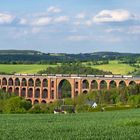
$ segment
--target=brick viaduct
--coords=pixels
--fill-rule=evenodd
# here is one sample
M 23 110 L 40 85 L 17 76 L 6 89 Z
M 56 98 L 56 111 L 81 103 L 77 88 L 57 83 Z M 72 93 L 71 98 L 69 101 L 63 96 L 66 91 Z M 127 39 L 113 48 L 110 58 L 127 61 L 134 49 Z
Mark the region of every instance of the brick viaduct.
M 76 96 L 81 93 L 87 93 L 88 91 L 104 89 L 109 89 L 115 87 L 117 88 L 123 86 L 127 86 L 135 84 L 140 84 L 140 78 L 128 77 L 100 77 L 102 76 L 97 77 L 91 76 L 72 76 L 59 76 L 53 75 L 55 76 L 39 75 L 24 75 L 19 74 L 21 75 L 0 75 L 0 87 L 3 91 L 11 93 L 13 92 L 14 93 L 18 96 L 24 97 L 28 100 L 32 102 L 32 104 L 41 103 L 47 103 L 55 101 L 53 100 L 61 99 L 62 97 L 60 89 L 59 89 L 64 80 L 66 80 L 70 83 L 71 87 L 71 96 L 72 98 Z

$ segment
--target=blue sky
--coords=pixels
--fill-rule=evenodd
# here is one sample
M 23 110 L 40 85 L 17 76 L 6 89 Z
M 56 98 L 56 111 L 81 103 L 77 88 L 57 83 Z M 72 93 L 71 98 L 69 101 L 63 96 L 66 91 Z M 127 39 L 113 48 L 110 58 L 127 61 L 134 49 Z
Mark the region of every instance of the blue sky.
M 42 1 L 34 0 L 0 0 L 0 49 L 23 49 L 38 50 L 43 52 L 62 53 L 82 53 L 102 51 L 132 52 L 136 53 L 140 53 L 140 0 L 95 0 L 40 0 Z

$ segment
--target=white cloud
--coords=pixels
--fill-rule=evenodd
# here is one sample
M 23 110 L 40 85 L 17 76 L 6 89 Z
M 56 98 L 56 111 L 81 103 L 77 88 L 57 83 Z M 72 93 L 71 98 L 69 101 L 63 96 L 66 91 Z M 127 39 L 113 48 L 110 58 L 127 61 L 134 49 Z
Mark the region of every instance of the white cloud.
M 33 27 L 31 31 L 33 34 L 36 34 L 40 32 L 41 30 L 41 28 Z
M 76 21 L 72 23 L 77 26 L 81 25 L 81 22 L 80 21 Z
M 129 27 L 129 29 L 127 31 L 128 34 L 140 34 L 140 26 L 133 26 Z
M 62 10 L 61 9 L 54 6 L 52 6 L 48 8 L 47 11 L 47 12 L 52 13 L 60 13 Z
M 108 28 L 110 29 L 105 29 L 105 32 L 109 33 L 116 32 L 124 32 L 124 29 L 122 28 Z
M 120 9 L 116 9 L 118 10 L 104 10 L 97 14 L 93 19 L 93 21 L 99 23 L 114 22 L 121 22 L 131 20 L 135 18 L 135 16 L 128 11 L 126 10 Z
M 61 23 L 68 22 L 69 21 L 69 17 L 65 16 L 58 16 L 60 17 L 56 17 L 54 20 L 54 23 Z
M 9 14 L 1 13 L 0 14 L 0 24 L 9 24 L 13 22 L 14 18 L 15 17 Z
M 86 13 L 80 13 L 76 15 L 76 18 L 80 19 L 84 19 L 86 15 L 84 14 Z
M 86 22 L 85 20 L 85 25 L 89 27 L 93 25 L 93 22 L 91 20 L 87 20 Z
M 90 39 L 88 36 L 84 35 L 74 35 L 70 36 L 66 39 L 72 41 L 77 41 L 75 42 L 80 41 L 86 41 Z
M 27 20 L 23 18 L 21 18 L 19 22 L 20 25 L 26 25 L 27 24 Z
M 40 17 L 40 18 L 33 20 L 32 25 L 35 26 L 42 26 L 49 25 L 51 23 L 52 19 L 51 17 Z

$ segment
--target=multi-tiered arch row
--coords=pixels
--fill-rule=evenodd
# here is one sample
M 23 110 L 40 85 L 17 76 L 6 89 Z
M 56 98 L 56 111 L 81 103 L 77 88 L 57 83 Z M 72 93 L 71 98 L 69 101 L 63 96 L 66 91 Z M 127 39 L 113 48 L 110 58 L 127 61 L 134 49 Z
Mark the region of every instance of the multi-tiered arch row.
M 108 89 L 113 88 L 117 88 L 123 86 L 127 86 L 131 85 L 140 84 L 140 79 L 136 78 L 112 78 L 98 77 L 94 78 L 86 77 L 66 77 L 46 76 L 27 76 L 5 75 L 1 75 L 0 78 L 0 88 L 4 90 L 3 91 L 11 93 L 13 92 L 14 93 L 18 96 L 24 97 L 33 103 L 45 103 L 52 102 L 57 99 L 59 99 L 58 90 L 59 85 L 62 80 L 66 80 L 70 83 L 71 87 L 71 96 L 72 98 L 76 96 L 81 93 L 86 93 L 92 90 Z

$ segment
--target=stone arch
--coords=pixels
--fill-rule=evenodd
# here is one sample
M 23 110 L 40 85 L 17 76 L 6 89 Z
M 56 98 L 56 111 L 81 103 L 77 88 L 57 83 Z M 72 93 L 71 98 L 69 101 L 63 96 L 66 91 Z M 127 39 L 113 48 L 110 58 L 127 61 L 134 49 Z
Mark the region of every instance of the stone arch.
M 47 102 L 44 100 L 41 101 L 42 104 L 46 104 Z
M 38 87 L 36 90 L 35 88 L 35 93 L 34 98 L 40 98 L 40 89 Z
M 27 81 L 24 77 L 21 82 L 22 87 L 23 86 L 27 86 Z
M 28 98 L 32 98 L 33 96 L 33 88 L 29 88 L 28 91 L 27 96 Z
M 50 99 L 54 99 L 54 90 L 51 90 L 50 97 Z
M 36 87 L 40 87 L 41 85 L 41 81 L 38 77 L 35 81 L 35 85 Z
M 58 99 L 67 98 L 71 98 L 72 96 L 72 86 L 70 81 L 66 79 L 63 79 L 59 82 L 58 87 Z
M 32 100 L 31 99 L 27 99 L 28 102 L 32 103 Z
M 51 87 L 54 88 L 54 81 L 51 81 Z
M 75 95 L 75 97 L 78 96 L 78 91 L 75 91 L 74 97 Z
M 123 88 L 127 86 L 126 85 L 125 80 L 124 82 L 123 80 L 119 82 L 119 88 Z
M 13 86 L 13 79 L 11 78 L 9 78 L 8 83 L 9 86 Z
M 136 82 L 134 81 L 130 81 L 129 84 L 129 86 L 135 86 L 136 84 Z
M 31 77 L 28 81 L 28 86 L 34 86 L 34 81 Z
M 100 83 L 100 89 L 107 89 L 107 82 L 104 80 L 103 79 Z
M 109 82 L 109 89 L 116 88 L 117 88 L 117 83 L 113 80 Z
M 2 85 L 7 85 L 7 79 L 4 77 L 2 80 Z
M 19 78 L 16 78 L 15 81 L 15 86 L 20 86 L 20 82 Z
M 22 88 L 21 91 L 21 97 L 26 97 L 26 88 Z
M 34 104 L 39 104 L 39 100 L 35 99 L 37 100 L 34 100 Z
M 12 93 L 13 89 L 14 88 L 10 87 L 8 89 L 8 93 Z
M 8 88 L 4 87 L 2 88 L 3 92 L 4 92 L 8 91 L 6 89 Z
M 77 80 L 75 83 L 75 89 L 78 89 L 79 84 Z
M 97 89 L 98 89 L 98 82 L 96 80 L 92 80 L 91 83 L 91 89 L 94 89 L 92 90 Z
M 42 94 L 42 98 L 44 99 L 48 98 L 48 90 L 47 89 L 43 89 Z
M 82 81 L 82 88 L 85 89 L 89 89 L 89 84 L 88 79 L 87 81 L 86 79 Z
M 86 94 L 89 92 L 86 90 L 84 90 L 83 93 Z
M 14 91 L 15 95 L 18 96 L 19 96 L 19 88 L 17 86 Z
M 43 87 L 48 87 L 48 80 L 47 79 L 43 79 L 42 84 Z

